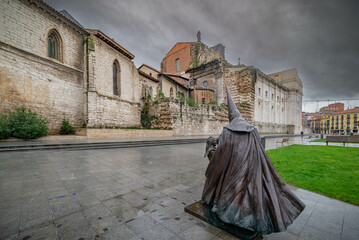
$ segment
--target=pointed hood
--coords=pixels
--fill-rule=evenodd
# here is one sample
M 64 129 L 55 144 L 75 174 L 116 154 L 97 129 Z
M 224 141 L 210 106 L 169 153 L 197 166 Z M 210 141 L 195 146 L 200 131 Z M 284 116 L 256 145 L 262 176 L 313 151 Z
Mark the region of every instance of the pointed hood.
M 243 119 L 243 118 L 240 113 L 230 94 L 227 86 L 226 85 L 226 89 L 228 104 L 228 112 L 229 122 L 230 122 L 234 119 L 238 117 Z
M 243 132 L 250 132 L 254 130 L 256 128 L 252 124 L 244 119 L 240 113 L 230 94 L 227 85 L 226 87 L 227 96 L 228 104 L 228 110 L 229 124 L 228 124 L 223 128 L 226 128 L 232 131 Z

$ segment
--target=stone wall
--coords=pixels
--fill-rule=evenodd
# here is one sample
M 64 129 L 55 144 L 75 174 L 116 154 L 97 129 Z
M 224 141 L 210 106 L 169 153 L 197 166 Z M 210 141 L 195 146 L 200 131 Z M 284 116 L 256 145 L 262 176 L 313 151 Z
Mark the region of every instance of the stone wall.
M 252 122 L 254 122 L 254 103 L 255 97 L 254 93 L 255 77 L 255 72 L 253 68 L 245 68 L 241 70 L 234 68 L 225 68 L 223 72 L 223 83 L 224 81 L 223 92 L 226 93 L 224 87 L 227 86 L 229 90 L 234 101 L 239 108 L 242 115 L 245 120 Z M 225 102 L 227 102 L 227 97 L 225 93 L 224 95 Z
M 84 103 L 85 99 L 84 78 L 84 49 L 83 40 L 86 33 L 77 30 L 64 22 L 61 18 L 57 18 L 27 1 L 2 1 L 0 8 L 0 113 L 4 113 L 22 106 L 29 108 L 45 116 L 49 121 L 48 125 L 52 134 L 57 132 L 65 116 L 73 126 L 81 126 L 84 122 Z M 48 57 L 47 37 L 50 30 L 56 29 L 60 36 L 62 44 L 62 62 Z
M 154 98 L 156 95 L 158 91 L 158 83 L 145 76 L 142 76 L 140 73 L 139 78 L 139 84 L 141 87 L 141 99 L 145 97 L 145 93 L 150 94 L 151 98 Z M 147 91 L 146 89 L 147 87 Z
M 81 126 L 84 122 L 84 108 L 85 90 L 83 86 L 83 72 L 66 66 L 62 64 L 57 64 L 45 58 L 41 58 L 5 45 L 0 43 L 0 113 L 6 113 L 22 106 L 33 110 L 45 116 L 49 122 L 50 133 L 56 133 L 61 125 L 62 119 L 66 117 L 73 126 Z
M 169 79 L 162 75 L 161 77 L 160 75 L 160 83 L 161 91 L 164 93 L 165 97 L 170 97 L 170 90 L 172 87 L 173 91 L 173 98 L 178 98 L 177 93 L 180 92 L 185 96 L 183 97 L 187 97 L 189 96 L 188 89 L 187 89 L 183 87 L 178 84 L 176 84 L 172 81 L 169 80 Z
M 175 136 L 200 135 L 219 135 L 222 131 L 224 125 L 228 123 L 227 107 L 223 107 L 206 105 L 202 105 L 198 107 L 191 107 L 184 103 L 172 100 L 171 101 L 167 99 L 168 100 L 161 101 L 157 104 L 152 104 L 150 110 L 150 114 L 158 117 L 154 122 L 153 128 L 168 129 L 172 129 Z
M 117 126 L 121 127 L 136 126 L 140 126 L 140 110 L 139 106 L 141 90 L 141 87 L 139 83 L 139 74 L 132 61 L 95 36 L 92 36 L 95 44 L 95 50 L 90 52 L 91 59 L 89 63 L 90 80 L 91 84 L 90 90 L 88 94 L 88 126 Z M 120 95 L 113 95 L 113 64 L 115 60 L 118 61 L 120 68 Z
M 201 42 L 197 42 L 191 46 L 191 49 L 190 53 L 191 57 L 190 68 L 194 68 L 205 64 L 210 62 L 214 60 L 224 60 L 225 56 L 224 55 L 225 47 L 221 44 L 217 44 L 217 45 L 213 47 L 209 47 L 203 43 Z
M 119 138 L 127 138 L 125 139 L 134 138 L 145 138 L 164 137 L 169 137 L 173 136 L 173 131 L 169 130 L 162 130 L 140 129 L 86 129 L 87 137 L 89 139 L 98 139 Z
M 62 43 L 63 64 L 82 70 L 84 61 L 83 33 L 80 33 L 65 23 L 68 21 L 62 21 L 61 16 L 59 19 L 44 9 L 42 10 L 34 4 L 30 4 L 27 0 L 22 1 L 12 0 L 10 1 L 1 1 L 0 8 L 0 41 L 22 50 L 32 53 L 39 56 L 47 58 L 48 54 L 48 42 L 47 38 L 50 30 L 54 29 L 59 33 Z
M 88 126 L 92 127 L 107 126 L 129 127 L 132 126 L 140 126 L 140 112 L 139 103 L 136 103 L 120 100 L 111 96 L 104 95 L 96 92 L 88 91 L 88 102 L 89 100 L 88 109 Z
M 141 89 L 139 85 L 139 75 L 137 70 L 133 62 L 119 52 L 97 37 L 93 37 L 95 44 L 95 61 L 93 66 L 94 72 L 94 84 L 97 91 L 102 94 L 109 95 L 113 95 L 113 64 L 116 59 L 119 63 L 120 69 L 120 79 L 121 83 L 120 85 L 121 93 L 119 96 L 120 99 L 130 101 L 139 102 L 140 98 L 140 93 Z

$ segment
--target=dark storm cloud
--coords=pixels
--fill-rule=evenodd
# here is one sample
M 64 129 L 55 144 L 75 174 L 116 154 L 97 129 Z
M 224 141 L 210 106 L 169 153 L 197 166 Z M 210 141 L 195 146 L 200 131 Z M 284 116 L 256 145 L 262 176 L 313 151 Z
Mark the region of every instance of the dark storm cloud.
M 196 31 L 201 29 L 203 42 L 211 46 L 220 43 L 226 45 L 226 58 L 235 65 L 239 56 L 243 64 L 256 66 L 264 72 L 270 73 L 290 68 L 297 68 L 304 85 L 304 99 L 326 99 L 359 98 L 359 81 L 357 71 L 359 67 L 359 13 L 359 1 L 320 1 L 300 0 L 296 1 L 272 0 L 268 1 L 250 0 L 241 1 L 233 0 L 212 1 L 146 0 L 112 0 L 100 1 L 90 0 L 86 1 L 72 0 L 45 0 L 57 10 L 67 9 L 84 27 L 99 29 L 114 39 L 136 56 L 134 61 L 137 67 L 144 63 L 159 69 L 161 60 L 177 41 L 196 41 Z

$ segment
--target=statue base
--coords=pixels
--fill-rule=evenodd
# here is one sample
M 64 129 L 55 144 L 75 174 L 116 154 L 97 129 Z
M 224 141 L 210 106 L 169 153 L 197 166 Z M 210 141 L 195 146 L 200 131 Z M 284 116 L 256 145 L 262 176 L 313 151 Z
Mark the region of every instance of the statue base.
M 211 207 L 205 204 L 200 201 L 199 201 L 185 207 L 185 212 L 186 212 L 200 219 L 233 235 L 243 240 L 258 240 L 262 239 L 262 235 L 259 233 L 243 228 L 230 224 L 223 222 L 217 215 L 217 214 L 211 211 Z

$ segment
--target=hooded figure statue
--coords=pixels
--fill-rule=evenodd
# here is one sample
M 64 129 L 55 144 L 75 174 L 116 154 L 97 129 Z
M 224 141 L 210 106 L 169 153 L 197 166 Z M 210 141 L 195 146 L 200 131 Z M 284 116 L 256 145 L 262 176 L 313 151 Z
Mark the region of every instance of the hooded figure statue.
M 298 217 L 305 207 L 304 203 L 296 197 L 281 179 L 265 151 L 261 143 L 259 134 L 256 128 L 249 122 L 244 120 L 232 99 L 226 87 L 228 103 L 229 124 L 225 126 L 218 140 L 218 146 L 210 161 L 205 175 L 206 180 L 202 196 L 203 202 L 212 207 L 212 211 L 216 212 L 219 218 L 224 222 L 264 234 L 283 231 Z

